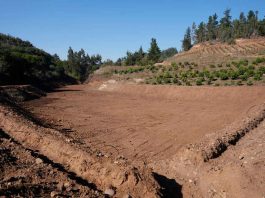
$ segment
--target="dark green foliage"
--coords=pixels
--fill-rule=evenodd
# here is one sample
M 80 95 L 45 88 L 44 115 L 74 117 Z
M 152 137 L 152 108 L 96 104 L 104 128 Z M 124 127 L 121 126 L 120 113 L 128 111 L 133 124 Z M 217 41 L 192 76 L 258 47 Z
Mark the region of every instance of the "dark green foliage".
M 66 77 L 64 73 L 63 63 L 62 62 L 57 55 L 52 56 L 49 54 L 33 46 L 30 42 L 19 39 L 8 35 L 0 34 L 0 84 L 15 84 L 32 83 L 39 84 L 52 81 L 59 81 Z
M 161 54 L 160 48 L 158 47 L 156 39 L 152 38 L 151 41 L 150 47 L 148 51 L 148 60 L 154 63 L 157 63 L 159 61 Z
M 191 31 L 190 27 L 188 27 L 184 36 L 184 38 L 182 42 L 182 48 L 184 51 L 188 51 L 192 46 L 191 35 Z
M 161 62 L 167 59 L 168 58 L 173 56 L 178 53 L 177 49 L 172 47 L 164 50 L 162 52 L 158 46 L 156 39 L 152 38 L 151 40 L 150 47 L 147 53 L 143 51 L 142 46 L 138 51 L 132 52 L 128 51 L 126 54 L 126 56 L 122 58 L 120 58 L 112 65 L 121 66 L 135 66 L 133 65 L 144 66 L 151 65 L 155 63 Z
M 102 59 L 100 55 L 96 55 L 88 56 L 82 48 L 80 51 L 76 52 L 70 47 L 69 47 L 66 65 L 65 66 L 66 73 L 73 77 L 82 82 L 83 80 L 84 82 L 89 75 L 91 73 L 95 70 L 99 68 L 99 67 L 102 63 Z
M 232 20 L 230 8 L 224 11 L 224 16 L 218 22 L 217 20 L 218 18 L 216 14 L 209 16 L 207 23 L 201 22 L 197 28 L 195 23 L 192 24 L 192 30 L 191 36 L 193 43 L 202 43 L 200 42 L 219 40 L 230 44 L 234 44 L 234 39 L 241 38 L 249 38 L 253 36 L 265 36 L 265 17 L 262 21 L 258 19 L 258 13 L 251 10 L 248 13 L 246 18 L 245 14 L 241 11 L 239 18 Z M 186 31 L 183 42 L 183 50 L 187 50 L 191 47 L 190 42 L 189 35 L 187 38 L 187 33 L 191 32 L 189 27 Z
M 161 52 L 160 61 L 163 61 L 170 57 L 171 57 L 178 53 L 177 49 L 172 47 L 170 48 L 169 48 L 165 50 L 164 50 Z

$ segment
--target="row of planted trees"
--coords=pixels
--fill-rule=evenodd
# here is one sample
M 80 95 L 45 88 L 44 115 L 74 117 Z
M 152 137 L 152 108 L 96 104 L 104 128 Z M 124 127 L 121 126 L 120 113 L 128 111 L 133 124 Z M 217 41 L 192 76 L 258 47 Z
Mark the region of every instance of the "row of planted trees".
M 255 12 L 251 10 L 248 12 L 247 17 L 242 11 L 237 19 L 232 20 L 231 13 L 231 9 L 224 10 L 224 15 L 219 21 L 217 14 L 208 17 L 208 22 L 202 22 L 197 26 L 194 22 L 191 27 L 188 27 L 184 36 L 182 43 L 182 47 L 184 51 L 188 50 L 195 44 L 201 43 L 207 41 L 212 41 L 217 40 L 222 42 L 233 43 L 235 39 L 240 38 L 250 38 L 256 36 L 265 36 L 265 18 L 259 20 L 258 15 L 258 11 Z

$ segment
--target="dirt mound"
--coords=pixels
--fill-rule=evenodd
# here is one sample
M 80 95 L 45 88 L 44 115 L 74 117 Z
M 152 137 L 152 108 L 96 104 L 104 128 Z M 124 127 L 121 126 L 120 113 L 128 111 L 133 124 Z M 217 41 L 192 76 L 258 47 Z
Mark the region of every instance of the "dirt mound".
M 83 146 L 70 138 L 68 138 L 58 131 L 48 127 L 40 125 L 32 120 L 26 118 L 31 115 L 23 116 L 28 113 L 20 109 L 16 106 L 12 106 L 0 105 L 0 127 L 13 137 L 24 145 L 24 146 L 33 150 L 38 150 L 39 153 L 60 164 L 84 179 L 97 185 L 102 190 L 110 188 L 114 191 L 117 197 L 120 197 L 126 195 L 130 195 L 134 197 L 142 197 L 143 195 L 147 197 L 157 197 L 159 194 L 160 188 L 159 186 L 153 177 L 150 169 L 145 167 L 141 167 L 138 169 L 130 164 L 129 162 L 121 160 L 121 162 L 112 161 L 104 156 L 94 152 L 92 149 Z
M 224 43 L 212 42 L 207 42 L 196 45 L 188 51 L 180 53 L 170 58 L 163 62 L 163 64 L 167 65 L 173 62 L 179 63 L 180 62 L 194 62 L 202 66 L 206 66 L 212 64 L 216 64 L 228 62 L 233 60 L 246 59 L 252 59 L 258 56 L 265 56 L 265 38 L 262 37 L 257 39 L 242 39 L 236 40 L 236 44 L 230 45 Z

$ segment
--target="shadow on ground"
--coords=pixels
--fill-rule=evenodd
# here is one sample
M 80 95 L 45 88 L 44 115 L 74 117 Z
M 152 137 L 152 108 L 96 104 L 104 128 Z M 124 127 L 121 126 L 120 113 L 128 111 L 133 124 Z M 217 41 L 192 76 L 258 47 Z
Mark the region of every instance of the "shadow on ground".
M 170 179 L 162 175 L 160 175 L 157 173 L 153 173 L 154 177 L 161 187 L 162 188 L 161 193 L 162 193 L 162 197 L 167 198 L 182 198 L 183 196 L 181 190 L 182 190 L 182 186 L 175 181 L 174 179 Z

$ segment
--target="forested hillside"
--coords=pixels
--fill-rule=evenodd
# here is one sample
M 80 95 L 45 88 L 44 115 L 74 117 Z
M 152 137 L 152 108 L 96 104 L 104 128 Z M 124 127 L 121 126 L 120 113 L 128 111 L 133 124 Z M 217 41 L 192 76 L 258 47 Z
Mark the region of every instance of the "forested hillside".
M 182 49 L 185 51 L 189 50 L 193 45 L 207 41 L 215 41 L 215 40 L 232 44 L 235 39 L 242 38 L 250 38 L 260 36 L 265 36 L 265 18 L 260 20 L 258 17 L 258 11 L 250 10 L 246 15 L 242 11 L 237 19 L 232 20 L 231 11 L 230 9 L 226 9 L 223 16 L 219 21 L 217 14 L 213 14 L 213 15 L 209 17 L 207 22 L 202 22 L 197 25 L 194 22 L 191 27 L 188 27 L 184 36 L 182 43 Z
M 83 81 L 87 78 L 90 73 L 101 65 L 101 55 L 90 56 L 81 49 L 79 52 L 75 52 L 70 48 L 68 52 L 68 60 L 64 61 L 60 60 L 59 55 L 52 55 L 42 50 L 35 47 L 28 41 L 24 41 L 19 38 L 16 38 L 12 36 L 3 34 L 0 33 L 0 85 L 11 84 L 35 84 L 41 86 L 46 84 L 57 83 L 66 83 L 78 81 Z
M 8 35 L 0 34 L 0 84 L 8 84 L 41 83 L 45 83 L 51 80 L 58 81 L 62 80 L 66 78 L 64 71 L 64 69 L 58 56 L 53 56 L 33 46 L 30 42 L 19 39 Z

